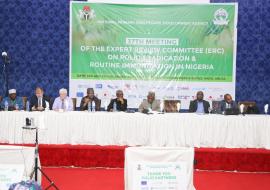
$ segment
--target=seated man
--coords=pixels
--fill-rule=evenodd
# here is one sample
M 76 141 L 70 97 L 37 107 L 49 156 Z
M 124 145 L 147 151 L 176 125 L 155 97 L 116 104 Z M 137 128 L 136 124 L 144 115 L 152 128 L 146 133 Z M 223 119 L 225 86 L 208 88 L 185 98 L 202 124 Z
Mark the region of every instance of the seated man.
M 209 109 L 210 105 L 208 101 L 203 100 L 204 96 L 203 92 L 202 91 L 198 91 L 196 95 L 196 99 L 190 102 L 189 108 L 189 112 L 204 113 L 209 113 Z
M 67 89 L 62 88 L 62 89 L 59 90 L 59 94 L 60 96 L 55 99 L 53 105 L 53 110 L 58 111 L 64 110 L 67 111 L 73 111 L 73 104 L 72 99 L 67 96 Z
M 220 111 L 223 112 L 227 109 L 238 109 L 238 106 L 236 102 L 232 100 L 232 98 L 230 94 L 225 94 L 224 96 L 224 100 L 221 101 L 220 106 Z
M 116 96 L 117 98 L 111 100 L 109 105 L 108 106 L 107 111 L 113 111 L 113 106 L 115 102 L 116 104 L 116 110 L 119 111 L 126 111 L 127 109 L 127 99 L 124 99 L 123 96 L 123 91 L 121 90 L 117 90 L 116 92 Z
M 94 94 L 94 89 L 92 88 L 88 88 L 87 91 L 87 96 L 83 97 L 80 104 L 80 109 L 81 111 L 88 110 L 88 104 L 90 101 L 91 111 L 92 109 L 92 102 L 95 102 L 95 111 L 100 111 L 101 101 L 101 100 L 97 98 Z
M 16 89 L 10 89 L 9 92 L 9 96 L 4 98 L 1 103 L 1 108 L 4 109 L 5 109 L 5 103 L 9 104 L 8 105 L 8 109 L 9 111 L 18 110 L 23 110 L 23 101 L 22 97 L 18 97 L 16 94 Z
M 147 99 L 148 100 L 142 100 L 144 101 L 140 104 L 139 108 L 139 112 L 147 113 L 148 112 L 152 110 L 153 111 L 160 111 L 160 102 L 157 100 L 155 100 L 155 92 L 148 92 Z
M 44 95 L 44 91 L 41 87 L 37 87 L 35 90 L 35 95 L 32 96 L 30 100 L 30 111 L 40 111 L 49 110 L 49 106 L 50 98 Z

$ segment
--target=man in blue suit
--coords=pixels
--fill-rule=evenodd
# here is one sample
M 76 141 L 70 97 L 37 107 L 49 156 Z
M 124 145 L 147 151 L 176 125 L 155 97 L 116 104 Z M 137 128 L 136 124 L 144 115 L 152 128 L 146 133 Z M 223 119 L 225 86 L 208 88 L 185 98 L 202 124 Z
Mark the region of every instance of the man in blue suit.
M 222 100 L 220 104 L 220 108 L 221 112 L 225 111 L 227 109 L 237 109 L 238 107 L 237 103 L 236 102 L 232 100 L 232 96 L 229 94 L 225 94 L 224 96 L 224 100 Z

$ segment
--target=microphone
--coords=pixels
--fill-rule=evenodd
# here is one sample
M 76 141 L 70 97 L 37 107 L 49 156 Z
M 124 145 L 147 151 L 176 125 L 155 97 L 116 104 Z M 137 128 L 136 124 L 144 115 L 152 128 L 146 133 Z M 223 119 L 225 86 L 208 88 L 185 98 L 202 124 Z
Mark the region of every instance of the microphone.
M 7 52 L 3 51 L 5 52 L 2 52 L 2 57 L 7 57 Z
M 2 57 L 5 63 L 10 63 L 10 60 L 6 51 L 3 51 L 2 53 Z

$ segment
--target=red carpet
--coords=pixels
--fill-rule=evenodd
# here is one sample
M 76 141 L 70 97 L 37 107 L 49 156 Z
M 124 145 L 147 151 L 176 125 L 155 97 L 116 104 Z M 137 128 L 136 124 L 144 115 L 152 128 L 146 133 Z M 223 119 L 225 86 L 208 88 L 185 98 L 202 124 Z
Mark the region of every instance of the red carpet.
M 116 168 L 124 168 L 124 156 L 125 146 L 108 146 L 86 145 L 43 145 L 45 144 L 39 146 L 40 150 L 40 158 L 42 166 L 70 167 L 70 166 L 90 168 L 93 167 Z M 222 170 L 227 171 L 260 172 L 270 172 L 270 150 L 265 149 L 245 148 L 195 148 L 195 164 L 193 168 L 203 170 Z M 29 144 L 25 146 L 34 146 Z
M 55 183 L 59 188 L 61 190 L 124 190 L 124 169 L 92 169 L 70 168 L 43 168 L 44 170 Z M 270 190 L 270 173 L 238 173 L 230 172 L 198 171 L 194 171 L 194 184 L 197 190 Z M 43 177 L 43 187 L 47 186 Z

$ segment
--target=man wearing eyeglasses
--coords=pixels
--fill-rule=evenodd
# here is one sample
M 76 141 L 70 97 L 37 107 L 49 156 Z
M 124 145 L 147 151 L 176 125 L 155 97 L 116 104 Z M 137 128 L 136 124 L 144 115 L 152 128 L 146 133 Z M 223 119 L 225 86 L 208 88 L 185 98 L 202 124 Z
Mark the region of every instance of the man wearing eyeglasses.
M 123 91 L 121 90 L 117 90 L 116 92 L 116 96 L 117 98 L 111 100 L 109 105 L 108 106 L 107 111 L 113 111 L 113 106 L 115 102 L 116 105 L 116 111 L 126 111 L 127 109 L 127 99 L 125 99 L 123 98 L 124 94 L 123 96 Z

